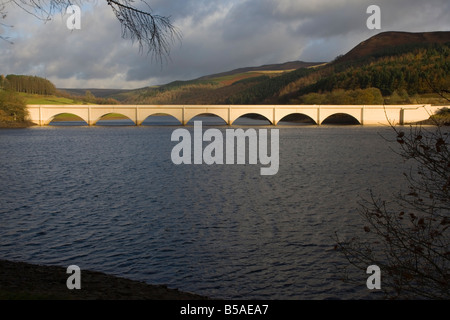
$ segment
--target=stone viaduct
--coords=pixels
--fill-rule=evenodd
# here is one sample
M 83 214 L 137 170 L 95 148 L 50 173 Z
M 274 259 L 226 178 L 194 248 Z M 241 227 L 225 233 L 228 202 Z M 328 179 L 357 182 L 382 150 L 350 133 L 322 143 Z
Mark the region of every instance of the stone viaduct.
M 352 116 L 362 125 L 388 125 L 389 123 L 402 125 L 428 119 L 433 114 L 442 107 L 427 105 L 307 105 L 28 105 L 29 120 L 41 126 L 47 125 L 59 114 L 68 113 L 78 116 L 90 126 L 96 124 L 103 116 L 113 113 L 121 114 L 129 118 L 137 125 L 141 125 L 150 115 L 170 115 L 179 121 L 181 125 L 185 125 L 196 116 L 206 114 L 215 115 L 223 119 L 227 125 L 232 125 L 239 117 L 249 114 L 257 114 L 265 117 L 274 125 L 287 116 L 293 114 L 300 114 L 308 116 L 318 125 L 331 116 L 337 114 L 344 114 Z

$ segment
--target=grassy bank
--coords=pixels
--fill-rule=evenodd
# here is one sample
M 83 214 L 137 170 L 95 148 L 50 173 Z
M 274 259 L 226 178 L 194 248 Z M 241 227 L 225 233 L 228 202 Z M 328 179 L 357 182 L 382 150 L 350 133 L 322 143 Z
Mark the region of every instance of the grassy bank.
M 70 99 L 70 98 L 61 97 L 53 95 L 40 95 L 36 94 L 18 93 L 20 97 L 24 100 L 27 105 L 29 104 L 42 105 L 70 105 L 83 104 L 83 102 L 79 100 Z
M 81 267 L 81 290 L 71 290 L 67 289 L 66 282 L 70 275 L 66 273 L 66 268 L 57 266 L 45 266 L 4 260 L 0 260 L 0 299 L 3 300 L 202 300 L 207 299 L 206 297 L 184 292 L 158 285 L 151 285 L 141 282 L 113 276 L 98 272 L 83 270 Z
M 2 121 L 0 118 L 0 128 L 27 128 L 35 125 L 35 124 L 29 121 L 18 122 L 16 121 Z

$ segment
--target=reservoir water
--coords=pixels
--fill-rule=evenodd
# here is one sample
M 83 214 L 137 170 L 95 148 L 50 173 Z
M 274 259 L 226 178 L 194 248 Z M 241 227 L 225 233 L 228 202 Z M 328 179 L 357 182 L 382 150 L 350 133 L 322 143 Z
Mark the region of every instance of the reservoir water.
M 383 137 L 395 139 L 392 128 L 356 126 L 280 126 L 280 162 L 278 174 L 271 176 L 260 176 L 260 165 L 173 165 L 170 152 L 176 143 L 170 141 L 174 126 L 112 126 L 76 127 L 64 125 L 0 131 L 0 258 L 42 264 L 68 266 L 74 264 L 82 269 L 90 269 L 155 284 L 166 284 L 170 287 L 222 299 L 339 299 L 370 298 L 374 296 L 366 287 L 367 274 L 355 272 L 354 277 L 361 277 L 361 286 L 342 282 L 342 269 L 349 264 L 334 248 L 334 232 L 345 238 L 357 234 L 364 228 L 358 213 L 361 200 L 369 197 L 371 191 L 388 200 L 405 185 L 402 173 L 408 170 L 400 157 L 391 150 L 397 144 L 386 142 Z M 216 126 L 223 131 L 228 127 Z

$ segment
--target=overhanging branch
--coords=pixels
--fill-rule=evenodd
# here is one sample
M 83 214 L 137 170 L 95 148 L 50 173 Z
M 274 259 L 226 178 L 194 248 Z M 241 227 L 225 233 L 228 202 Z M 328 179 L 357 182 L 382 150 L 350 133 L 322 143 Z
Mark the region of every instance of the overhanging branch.
M 169 57 L 171 44 L 177 40 L 181 39 L 181 33 L 171 22 L 169 17 L 154 14 L 151 8 L 145 0 L 105 0 L 110 7 L 121 24 L 122 28 L 122 38 L 129 38 L 134 42 L 138 43 L 140 52 L 145 50 L 160 62 L 165 58 Z M 19 7 L 26 12 L 43 21 L 49 21 L 56 11 L 63 12 L 70 5 L 76 4 L 81 6 L 84 1 L 78 0 L 10 0 L 5 3 L 11 3 Z M 0 18 L 5 18 L 6 13 L 4 12 L 5 2 L 0 4 Z M 139 8 L 134 4 L 137 2 L 141 4 L 146 8 L 143 10 Z M 8 38 L 0 36 L 0 39 L 6 40 Z

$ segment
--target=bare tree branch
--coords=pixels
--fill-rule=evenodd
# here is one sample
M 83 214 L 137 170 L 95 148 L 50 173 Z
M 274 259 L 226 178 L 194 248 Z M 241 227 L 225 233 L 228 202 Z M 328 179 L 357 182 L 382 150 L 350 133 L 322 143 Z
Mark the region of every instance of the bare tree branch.
M 131 6 L 132 0 L 124 0 L 120 1 L 106 0 L 108 4 L 112 9 L 117 18 L 120 22 L 122 26 L 122 36 L 125 38 L 129 36 L 132 41 L 137 41 L 141 52 L 145 48 L 157 58 L 168 57 L 170 53 L 170 45 L 177 39 L 181 39 L 181 34 L 176 27 L 172 25 L 169 18 L 151 13 L 152 11 L 149 5 L 144 1 L 140 1 L 146 5 L 148 11 L 143 11 Z
M 5 10 L 5 5 L 6 4 L 2 3 L 0 5 L 0 19 L 3 20 L 6 18 L 7 14 Z M 0 40 L 1 40 L 5 41 L 11 44 L 13 44 L 14 43 L 9 40 L 10 39 L 9 37 L 5 37 L 0 34 Z M 0 27 L 6 27 L 11 28 L 12 26 L 7 25 L 1 22 L 0 23 Z

